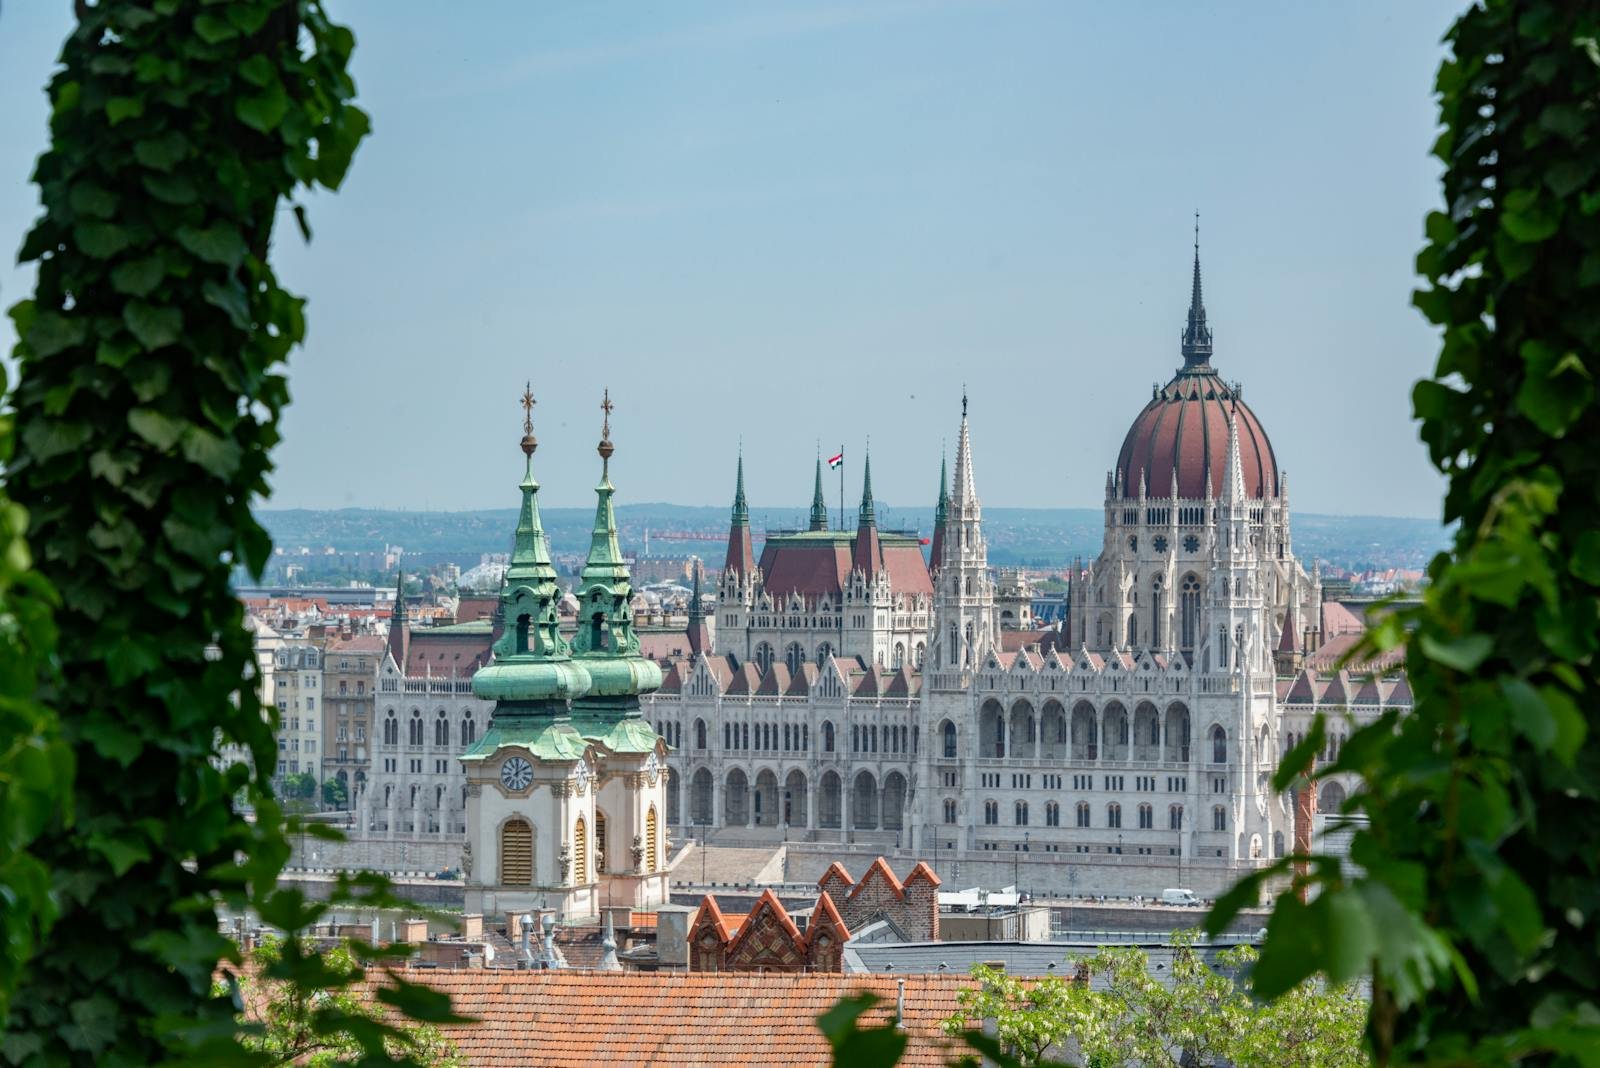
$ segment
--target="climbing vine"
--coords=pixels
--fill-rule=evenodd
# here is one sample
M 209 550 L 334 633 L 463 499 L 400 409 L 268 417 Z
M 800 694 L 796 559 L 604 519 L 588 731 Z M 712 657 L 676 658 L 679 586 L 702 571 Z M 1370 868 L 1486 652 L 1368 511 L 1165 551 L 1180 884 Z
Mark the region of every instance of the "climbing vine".
M 310 235 L 297 190 L 337 189 L 368 126 L 347 70 L 354 39 L 313 0 L 83 0 L 49 88 L 51 142 L 35 169 L 44 212 L 21 246 L 21 260 L 37 264 L 36 294 L 11 309 L 19 340 L 7 489 L 15 505 L 0 504 L 0 626 L 23 638 L 0 654 L 0 711 L 9 747 L 0 756 L 5 884 L 19 871 L 24 910 L 5 912 L 6 966 L 26 960 L 0 1049 L 10 1062 L 144 1065 L 191 1056 L 242 1064 L 235 997 L 213 988 L 217 965 L 238 952 L 218 931 L 218 906 L 252 909 L 264 922 L 291 933 L 307 926 L 320 908 L 274 885 L 290 851 L 282 811 L 265 778 L 277 765 L 271 714 L 257 703 L 252 645 L 228 577 L 237 563 L 259 573 L 271 546 L 250 508 L 263 495 L 287 391 L 282 362 L 305 334 L 304 301 L 279 287 L 267 259 L 281 220 Z M 301 988 L 348 986 L 363 969 L 333 969 L 291 935 L 266 975 Z M 334 1002 L 307 1023 L 323 1033 L 344 1029 L 371 1058 L 399 1032 L 339 1010 Z M 435 1021 L 450 1018 L 440 995 L 395 981 L 377 996 L 391 1005 Z M 339 894 L 389 900 L 378 879 L 342 883 Z M 50 805 L 45 768 L 71 793 Z M 224 766 L 222 746 L 238 747 L 249 759 Z M 28 573 L 22 511 L 34 559 Z M 51 749 L 55 726 L 69 753 Z M 54 649 L 53 671 L 37 654 Z
M 1482 0 L 1462 14 L 1446 38 L 1453 52 L 1438 71 L 1444 209 L 1428 215 L 1415 304 L 1444 335 L 1435 374 L 1414 387 L 1413 404 L 1432 461 L 1449 480 L 1443 518 L 1459 525 L 1453 548 L 1432 561 L 1421 605 L 1386 618 L 1356 656 L 1404 644 L 1415 709 L 1355 732 L 1323 775 L 1357 772 L 1367 785 L 1344 804 L 1347 813 L 1364 818 L 1352 842 L 1353 875 L 1331 858 L 1315 858 L 1276 907 L 1255 979 L 1258 992 L 1282 991 L 1317 969 L 1341 979 L 1370 970 L 1374 983 L 1368 1035 L 1378 1061 L 1503 1062 L 1526 1058 L 1591 1064 L 1600 1045 L 1600 687 L 1595 656 L 1600 639 L 1600 411 L 1595 394 L 1600 354 L 1600 10 L 1559 0 Z M 1239 887 L 1213 914 L 1213 927 L 1257 893 L 1263 880 L 1293 871 L 1289 861 Z M 1280 789 L 1311 766 L 1321 726 L 1283 761 Z

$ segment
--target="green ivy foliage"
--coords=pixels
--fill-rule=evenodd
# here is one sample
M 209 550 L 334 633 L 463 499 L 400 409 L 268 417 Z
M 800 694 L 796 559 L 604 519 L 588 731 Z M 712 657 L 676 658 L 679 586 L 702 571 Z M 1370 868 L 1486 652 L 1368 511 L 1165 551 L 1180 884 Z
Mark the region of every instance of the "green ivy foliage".
M 38 746 L 24 753 L 22 779 L 5 779 L 4 864 L 23 862 L 23 902 L 54 924 L 36 945 L 6 911 L 7 964 L 27 959 L 0 1048 L 9 1063 L 145 1065 L 199 1055 L 239 1064 L 235 1000 L 212 989 L 216 965 L 237 951 L 218 931 L 218 903 L 250 909 L 276 928 L 300 930 L 317 912 L 297 895 L 274 889 L 289 850 L 282 811 L 265 781 L 215 759 L 222 745 L 241 745 L 264 772 L 276 766 L 273 729 L 256 696 L 252 650 L 228 577 L 235 563 L 260 569 L 271 545 L 249 510 L 266 485 L 287 388 L 280 367 L 304 333 L 303 301 L 280 288 L 266 259 L 282 207 L 298 188 L 337 188 L 368 125 L 346 70 L 354 39 L 312 0 L 107 0 L 77 4 L 78 21 L 49 88 L 51 144 L 35 168 L 44 214 L 22 244 L 21 260 L 37 263 L 36 295 L 10 309 L 17 328 L 14 449 L 6 470 L 8 494 L 31 518 L 34 575 L 18 586 L 21 512 L 2 505 L 4 626 L 20 622 L 29 639 L 0 656 L 0 716 L 33 716 Z M 38 705 L 53 710 L 78 772 L 40 830 L 39 792 L 13 816 L 9 791 L 35 782 L 42 758 L 68 783 L 68 762 L 48 753 L 49 724 L 23 697 L 28 653 L 48 649 L 48 618 L 20 614 L 15 591 L 42 605 L 58 591 L 54 671 L 38 672 Z M 279 978 L 313 986 L 328 970 L 291 939 L 277 966 Z M 370 879 L 341 886 L 348 896 L 382 889 Z M 368 1027 L 362 1048 L 379 1057 L 383 1041 Z M 39 872 L 49 873 L 49 899 L 42 908 L 36 891 Z M 235 810 L 236 795 L 254 806 L 254 822 Z M 396 995 L 436 1014 L 427 997 Z M 286 210 L 308 237 L 303 209 Z M 13 850 L 32 838 L 32 860 Z
M 1449 478 L 1443 516 L 1459 529 L 1452 550 L 1433 560 L 1423 604 L 1376 627 L 1362 653 L 1405 643 L 1415 709 L 1353 733 L 1327 774 L 1355 771 L 1368 784 L 1345 804 L 1365 821 L 1352 842 L 1353 875 L 1328 858 L 1314 858 L 1277 905 L 1256 978 L 1258 990 L 1276 993 L 1318 969 L 1339 978 L 1371 970 L 1374 993 L 1368 1031 L 1376 1060 L 1502 1063 L 1528 1058 L 1548 1063 L 1600 1064 L 1600 683 L 1595 660 L 1600 630 L 1600 316 L 1600 8 L 1567 0 L 1482 0 L 1460 16 L 1447 37 L 1453 53 L 1438 72 L 1444 207 L 1427 218 L 1416 305 L 1444 334 L 1435 374 L 1415 387 L 1412 400 L 1432 462 Z M 1317 738 L 1285 757 L 1279 788 L 1310 767 Z M 1260 891 L 1257 876 L 1220 904 L 1212 925 Z M 1264 877 L 1292 871 L 1288 861 Z

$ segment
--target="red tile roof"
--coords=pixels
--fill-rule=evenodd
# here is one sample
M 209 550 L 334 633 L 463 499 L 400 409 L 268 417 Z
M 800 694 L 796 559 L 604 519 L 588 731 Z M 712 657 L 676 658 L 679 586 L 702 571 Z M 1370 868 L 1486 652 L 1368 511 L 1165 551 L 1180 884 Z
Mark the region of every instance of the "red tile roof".
M 479 1022 L 441 1028 L 472 1068 L 595 1068 L 599 1065 L 772 1066 L 829 1064 L 829 1048 L 814 1020 L 842 997 L 864 990 L 875 993 L 881 1001 L 861 1018 L 864 1026 L 880 1026 L 892 1019 L 900 980 L 905 988 L 904 1024 L 910 1041 L 901 1065 L 907 1068 L 943 1068 L 957 1051 L 942 1034 L 941 1022 L 956 1012 L 958 991 L 975 986 L 965 975 L 864 976 L 820 973 L 682 973 L 464 970 L 445 972 L 416 972 L 406 976 L 451 995 L 454 1010 Z
M 1236 417 L 1245 494 L 1252 499 L 1278 495 L 1278 472 L 1272 447 L 1257 417 L 1215 373 L 1181 373 L 1154 396 L 1131 425 L 1116 463 L 1123 498 L 1137 498 L 1142 480 L 1149 498 L 1170 499 L 1175 473 L 1178 496 L 1188 499 L 1202 499 L 1210 492 L 1219 496 L 1226 488 L 1224 476 L 1228 452 L 1230 414 Z

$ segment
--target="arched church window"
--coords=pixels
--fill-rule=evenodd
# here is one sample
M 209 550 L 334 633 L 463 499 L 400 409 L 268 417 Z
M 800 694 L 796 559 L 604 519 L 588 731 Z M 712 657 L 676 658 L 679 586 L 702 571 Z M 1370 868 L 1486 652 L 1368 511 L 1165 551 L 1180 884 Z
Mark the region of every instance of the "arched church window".
M 764 674 L 769 670 L 774 659 L 774 651 L 770 643 L 762 642 L 756 646 L 754 658 L 760 672 Z
M 464 716 L 460 730 L 461 742 L 463 750 L 475 741 L 475 723 L 472 714 L 469 710 Z
M 408 725 L 408 743 L 412 746 L 422 746 L 424 741 L 424 724 L 420 710 L 413 709 L 411 720 Z
M 515 652 L 519 654 L 527 654 L 530 650 L 529 640 L 530 622 L 530 615 L 525 613 L 517 616 L 515 635 Z
M 1152 622 L 1150 643 L 1153 649 L 1161 647 L 1162 641 L 1162 616 L 1163 590 L 1162 578 L 1158 575 L 1154 579 L 1152 585 Z M 1164 550 L 1164 545 L 1158 544 L 1158 550 Z M 1161 543 L 1165 540 L 1158 537 L 1157 542 Z
M 1135 614 L 1130 613 L 1127 622 L 1126 632 L 1127 636 L 1126 643 L 1129 648 L 1134 648 L 1137 644 L 1137 620 Z
M 523 818 L 512 818 L 502 825 L 500 839 L 500 884 L 508 886 L 528 886 L 533 885 L 532 826 Z
M 805 660 L 805 651 L 799 643 L 790 643 L 786 650 L 785 661 L 790 673 L 797 672 Z
M 706 725 L 704 720 L 697 719 L 695 723 L 695 749 L 703 750 L 707 748 L 707 740 Z
M 943 754 L 945 759 L 951 759 L 957 757 L 957 731 L 955 725 L 947 720 L 942 726 L 943 744 Z
M 835 752 L 835 731 L 834 724 L 830 721 L 825 721 L 823 725 L 823 752 Z
M 892 665 L 891 666 L 897 669 L 903 665 L 904 661 L 904 644 L 901 642 L 896 642 L 894 646 Z
M 1213 753 L 1213 763 L 1225 763 L 1227 759 L 1227 742 L 1225 729 L 1220 726 L 1215 726 L 1212 733 Z
M 383 726 L 383 741 L 386 746 L 398 746 L 398 722 L 394 710 L 389 710 Z
M 437 714 L 435 725 L 435 747 L 446 750 L 449 746 L 449 725 L 446 712 L 441 709 Z

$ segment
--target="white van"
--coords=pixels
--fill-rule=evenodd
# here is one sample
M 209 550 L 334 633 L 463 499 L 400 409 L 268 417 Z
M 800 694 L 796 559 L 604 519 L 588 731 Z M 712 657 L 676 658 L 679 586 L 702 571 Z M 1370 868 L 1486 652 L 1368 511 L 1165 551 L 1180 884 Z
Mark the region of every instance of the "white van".
M 1195 906 L 1201 904 L 1192 890 L 1181 888 L 1169 888 L 1162 891 L 1160 899 L 1161 904 L 1180 906 Z

